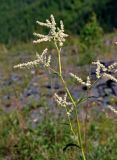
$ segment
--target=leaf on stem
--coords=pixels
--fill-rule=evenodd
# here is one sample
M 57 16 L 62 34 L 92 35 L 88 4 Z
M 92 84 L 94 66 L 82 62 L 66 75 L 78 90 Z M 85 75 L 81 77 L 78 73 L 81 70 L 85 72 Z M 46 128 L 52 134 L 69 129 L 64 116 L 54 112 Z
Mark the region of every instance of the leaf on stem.
M 80 149 L 82 148 L 78 145 L 73 143 L 70 143 L 66 145 L 63 149 L 64 153 L 69 147 L 76 147 Z

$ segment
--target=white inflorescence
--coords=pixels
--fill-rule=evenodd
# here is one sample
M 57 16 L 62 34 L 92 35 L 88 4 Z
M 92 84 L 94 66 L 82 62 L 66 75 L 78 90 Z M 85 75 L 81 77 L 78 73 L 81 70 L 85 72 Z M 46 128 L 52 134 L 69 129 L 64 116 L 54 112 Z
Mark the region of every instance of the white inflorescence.
M 117 82 L 117 79 L 111 75 L 106 73 L 104 73 L 103 76 L 107 78 L 116 82 Z
M 110 105 L 108 105 L 108 108 L 116 114 L 117 114 L 117 110 Z
M 99 80 L 100 77 L 100 73 L 101 65 L 100 67 L 99 63 L 98 61 L 96 71 L 96 75 Z
M 38 59 L 40 60 L 40 64 L 41 62 L 45 67 L 49 67 L 50 65 L 51 60 L 51 56 L 49 54 L 48 58 L 46 54 L 47 54 L 47 47 L 42 53 L 41 55 L 37 54 L 36 54 Z
M 49 33 L 48 35 L 44 35 L 36 33 L 33 34 L 38 37 L 38 39 L 33 41 L 33 43 L 40 43 L 44 41 L 49 41 L 53 40 L 57 42 L 61 48 L 62 45 L 63 47 L 63 42 L 64 42 L 66 37 L 68 37 L 68 35 L 64 33 L 64 26 L 62 21 L 60 21 L 60 28 L 58 27 L 56 27 L 56 23 L 53 15 L 51 15 L 50 18 L 50 20 L 47 19 L 46 22 L 47 23 L 45 23 L 38 21 L 37 20 L 37 24 L 41 25 L 39 26 L 44 26 L 50 29 Z
M 63 107 L 71 106 L 71 108 L 69 109 L 67 109 L 67 115 L 70 115 L 73 110 L 73 106 L 71 102 L 67 102 L 67 94 L 65 94 L 63 98 L 59 96 L 59 95 L 55 93 L 54 96 L 55 101 L 59 104 L 58 105 L 62 106 Z
M 98 59 L 97 62 L 93 62 L 91 63 L 97 65 L 96 72 L 96 77 L 99 79 L 101 76 L 101 68 L 103 72 L 107 71 L 107 69 L 103 64 L 102 65 Z
M 37 54 L 35 55 L 37 55 L 37 59 L 36 60 L 25 63 L 19 64 L 14 66 L 14 68 L 23 68 L 28 67 L 26 68 L 31 68 L 39 64 L 43 64 L 45 67 L 49 67 L 50 66 L 51 56 L 46 57 L 48 56 L 46 55 L 47 53 L 47 47 L 42 53 L 41 55 Z
M 117 63 L 116 62 L 112 64 L 107 67 L 100 63 L 99 59 L 97 62 L 95 62 L 91 63 L 97 65 L 96 72 L 96 76 L 99 80 L 100 77 L 105 77 L 110 79 L 116 82 L 117 82 L 117 80 L 113 75 L 112 77 L 111 73 L 116 73 L 117 71 Z M 101 72 L 102 71 L 104 72 Z
M 88 75 L 87 80 L 85 83 L 80 77 L 79 77 L 72 73 L 70 73 L 71 77 L 72 77 L 77 80 L 77 81 L 83 85 L 87 86 L 88 87 L 92 86 L 91 85 L 90 77 Z
M 114 73 L 115 72 L 117 71 L 117 62 L 114 63 L 109 66 L 108 65 L 108 70 L 112 71 L 112 69 Z
M 25 67 L 30 68 L 37 65 L 38 63 L 39 65 L 39 60 L 33 60 L 35 61 L 31 61 L 26 63 L 19 64 L 14 66 L 14 68 L 27 68 Z

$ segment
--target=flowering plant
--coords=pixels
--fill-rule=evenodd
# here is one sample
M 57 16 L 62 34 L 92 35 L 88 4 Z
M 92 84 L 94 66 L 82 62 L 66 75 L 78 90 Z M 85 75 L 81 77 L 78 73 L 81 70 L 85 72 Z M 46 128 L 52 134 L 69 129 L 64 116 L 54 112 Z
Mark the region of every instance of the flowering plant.
M 72 133 L 74 137 L 77 137 L 77 145 L 81 148 L 82 158 L 84 160 L 86 160 L 86 158 L 82 139 L 80 123 L 78 113 L 78 109 L 77 105 L 81 103 L 80 98 L 78 102 L 76 102 L 76 101 L 72 95 L 69 90 L 66 82 L 64 79 L 62 70 L 61 57 L 61 47 L 62 47 L 66 37 L 68 37 L 68 35 L 64 33 L 64 26 L 62 21 L 60 21 L 60 28 L 56 26 L 56 23 L 53 15 L 51 15 L 50 18 L 50 20 L 47 19 L 45 23 L 37 21 L 37 24 L 43 27 L 43 26 L 49 28 L 50 30 L 48 34 L 49 35 L 38 34 L 40 33 L 34 33 L 34 34 L 37 38 L 37 40 L 35 40 L 32 42 L 37 44 L 40 43 L 47 41 L 49 41 L 53 42 L 56 48 L 58 57 L 58 71 L 57 71 L 53 68 L 51 68 L 51 55 L 47 55 L 47 48 L 43 51 L 41 55 L 40 56 L 37 52 L 36 56 L 37 58 L 36 60 L 25 63 L 19 64 L 13 67 L 16 68 L 22 68 L 26 67 L 29 68 L 41 64 L 45 67 L 56 73 L 62 82 L 66 92 L 64 96 L 65 97 L 61 97 L 56 93 L 54 94 L 54 98 L 57 103 L 61 106 L 65 108 L 67 116 L 69 121 L 69 125 Z M 102 64 L 98 59 L 97 62 L 93 62 L 93 64 L 97 66 L 96 69 L 96 74 L 97 80 L 101 78 L 108 78 L 116 82 L 117 82 L 117 80 L 112 74 L 117 72 L 117 63 L 114 63 L 107 67 Z M 90 89 L 96 82 L 92 82 L 90 76 L 87 76 L 86 81 L 82 80 L 82 78 L 81 78 L 76 75 L 72 73 L 70 73 L 70 76 L 78 81 L 78 82 L 87 87 Z M 77 134 L 75 131 L 72 124 L 70 114 L 71 116 L 73 109 L 75 112 L 77 123 Z M 117 111 L 111 107 L 109 106 L 110 109 L 116 113 L 117 113 Z

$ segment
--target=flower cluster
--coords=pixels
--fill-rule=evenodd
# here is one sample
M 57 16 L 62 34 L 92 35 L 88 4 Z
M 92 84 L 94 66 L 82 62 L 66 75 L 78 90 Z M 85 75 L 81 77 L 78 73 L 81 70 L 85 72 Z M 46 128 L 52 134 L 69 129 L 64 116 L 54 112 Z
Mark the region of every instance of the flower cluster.
M 96 72 L 96 77 L 99 79 L 101 76 L 101 68 L 103 72 L 107 71 L 107 69 L 103 64 L 102 65 L 98 59 L 97 62 L 93 62 L 91 63 L 97 65 Z
M 108 70 L 111 71 L 115 72 L 113 73 L 117 72 L 117 62 L 114 63 L 109 66 L 108 65 Z
M 110 74 L 105 73 L 104 72 L 103 77 L 105 77 L 117 83 L 117 79 L 113 76 Z
M 62 21 L 60 21 L 60 28 L 58 27 L 56 27 L 56 23 L 53 15 L 51 15 L 50 18 L 50 20 L 47 19 L 46 22 L 47 23 L 45 23 L 38 21 L 37 20 L 37 24 L 41 25 L 39 26 L 44 26 L 50 29 L 49 33 L 50 34 L 46 35 L 35 33 L 33 34 L 38 37 L 38 39 L 33 41 L 33 43 L 40 43 L 44 41 L 50 41 L 52 40 L 58 43 L 60 47 L 63 46 L 63 41 L 64 43 L 65 39 L 68 35 L 64 33 L 64 26 Z
M 49 67 L 50 65 L 51 60 L 51 56 L 49 54 L 48 58 L 46 54 L 47 54 L 47 47 L 42 53 L 41 55 L 37 54 L 36 53 L 38 60 L 39 58 L 40 63 L 44 65 L 45 67 Z
M 70 73 L 70 76 L 77 80 L 77 81 L 83 85 L 87 86 L 88 87 L 92 86 L 91 85 L 90 77 L 88 75 L 87 77 L 87 81 L 85 82 L 79 77 L 72 73 Z
M 110 105 L 108 105 L 108 108 L 113 112 L 116 114 L 117 114 L 117 110 Z
M 70 106 L 72 107 L 68 110 L 67 108 L 67 115 L 70 115 L 73 110 L 73 106 L 71 102 L 67 102 L 67 94 L 65 94 L 63 98 L 59 96 L 59 95 L 55 93 L 54 96 L 55 101 L 61 106 L 64 107 Z
M 96 72 L 96 76 L 99 80 L 100 77 L 105 77 L 110 79 L 116 82 L 117 82 L 117 80 L 113 75 L 112 77 L 112 73 L 116 73 L 117 71 L 117 63 L 116 62 L 112 64 L 107 67 L 102 64 L 98 59 L 97 62 L 95 62 L 91 63 L 97 65 Z
M 31 68 L 39 64 L 43 64 L 45 67 L 49 67 L 50 66 L 51 56 L 46 57 L 48 56 L 46 55 L 47 53 L 47 47 L 42 53 L 41 55 L 37 54 L 35 55 L 37 55 L 37 59 L 36 60 L 25 63 L 19 64 L 14 66 L 14 68 L 23 68 L 28 67 L 26 68 Z

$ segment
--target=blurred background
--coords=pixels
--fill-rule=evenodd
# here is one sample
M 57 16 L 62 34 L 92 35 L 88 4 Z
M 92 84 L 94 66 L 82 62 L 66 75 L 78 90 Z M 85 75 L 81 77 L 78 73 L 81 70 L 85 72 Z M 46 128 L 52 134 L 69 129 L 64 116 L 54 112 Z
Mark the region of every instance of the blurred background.
M 13 0 L 1 0 L 0 5 L 0 42 L 3 43 L 12 43 L 18 41 L 28 41 L 33 38 L 32 34 L 35 30 L 37 28 L 35 22 L 39 19 L 40 21 L 44 21 L 46 19 L 52 14 L 56 17 L 57 20 L 63 19 L 66 31 L 70 33 L 71 34 L 76 35 L 80 34 L 85 24 L 87 24 L 91 19 L 93 13 L 95 15 L 97 19 L 97 23 L 99 23 L 101 28 L 103 29 L 105 33 L 110 32 L 116 30 L 117 24 L 117 11 L 116 13 L 117 7 L 117 2 L 114 0 L 103 0 L 99 1 L 93 0 L 62 0 L 64 1 L 56 0 L 57 1 L 51 0 L 19 0 L 21 1 Z
M 35 59 L 36 52 L 41 53 L 44 48 L 49 47 L 49 52 L 52 56 L 52 64 L 57 69 L 56 52 L 54 45 L 50 43 L 42 43 L 38 45 L 34 45 L 32 42 L 35 38 L 33 35 L 34 32 L 45 33 L 49 32 L 36 24 L 37 20 L 44 22 L 53 14 L 57 23 L 61 20 L 63 20 L 65 31 L 69 36 L 66 40 L 61 52 L 63 69 L 68 86 L 75 99 L 86 96 L 87 89 L 76 83 L 69 77 L 69 72 L 75 73 L 85 79 L 89 73 L 94 81 L 95 79 L 95 67 L 91 65 L 91 62 L 99 59 L 103 64 L 107 66 L 117 61 L 117 45 L 114 43 L 117 42 L 117 0 L 0 0 L 0 136 L 1 140 L 0 145 L 0 160 L 69 160 L 76 160 L 79 156 L 81 160 L 80 152 L 77 152 L 77 148 L 71 148 L 65 153 L 62 152 L 65 145 L 75 141 L 70 134 L 69 126 L 65 125 L 68 119 L 64 116 L 64 109 L 57 106 L 53 99 L 53 95 L 56 91 L 62 97 L 65 92 L 63 87 L 57 76 L 39 66 L 35 68 L 27 69 L 14 69 L 13 66 L 19 63 L 30 61 Z M 85 130 L 89 138 L 84 143 L 87 156 L 90 160 L 108 160 L 117 160 L 117 134 L 116 115 L 109 110 L 107 106 L 112 105 L 116 110 L 117 106 L 117 84 L 110 80 L 100 80 L 93 88 L 89 96 L 95 96 L 95 98 L 90 100 L 88 105 L 84 102 L 79 109 L 79 115 L 82 127 L 82 132 Z M 72 116 L 71 118 L 75 126 L 76 121 Z M 82 136 L 86 140 L 86 134 Z M 90 144 L 88 149 L 86 143 Z

